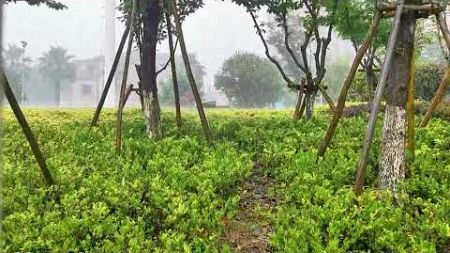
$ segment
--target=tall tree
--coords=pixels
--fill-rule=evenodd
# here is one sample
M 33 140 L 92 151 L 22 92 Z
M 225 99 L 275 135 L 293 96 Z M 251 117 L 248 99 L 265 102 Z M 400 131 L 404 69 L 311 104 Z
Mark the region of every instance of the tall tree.
M 54 86 L 54 95 L 55 101 L 57 106 L 60 106 L 61 85 L 64 81 L 68 81 L 72 80 L 75 76 L 75 66 L 72 61 L 73 56 L 67 54 L 67 49 L 57 46 L 59 47 L 51 47 L 49 51 L 44 52 L 43 56 L 39 58 L 39 70 L 45 80 L 52 82 Z
M 402 15 L 398 37 L 396 43 L 391 67 L 389 72 L 387 84 L 387 91 L 385 115 L 383 131 L 382 148 L 380 160 L 380 187 L 384 189 L 390 189 L 395 193 L 397 190 L 397 184 L 405 177 L 406 157 L 405 159 L 406 119 L 407 88 L 411 72 L 411 66 L 413 58 L 416 24 L 416 17 L 417 13 L 413 11 L 407 11 Z M 416 4 L 421 3 L 421 0 L 405 0 L 405 4 Z
M 297 107 L 306 107 L 306 118 L 310 119 L 313 114 L 314 103 L 316 95 L 319 91 L 323 94 L 331 108 L 334 109 L 334 104 L 332 100 L 328 95 L 325 87 L 322 82 L 326 72 L 326 62 L 327 50 L 330 43 L 335 22 L 336 13 L 339 6 L 339 0 L 287 0 L 283 1 L 275 0 L 232 0 L 236 3 L 245 7 L 252 19 L 258 34 L 264 45 L 266 56 L 274 63 L 289 86 L 300 91 L 298 99 Z M 280 62 L 271 54 L 265 35 L 265 29 L 261 28 L 256 12 L 265 7 L 268 13 L 274 16 L 278 27 L 283 30 L 284 46 L 286 51 L 299 70 L 305 76 L 300 84 L 296 83 L 287 73 Z M 303 39 L 301 44 L 299 53 L 294 51 L 292 46 L 290 37 L 292 28 L 288 18 L 292 15 L 296 15 L 300 11 L 304 12 L 302 25 L 303 29 Z M 310 49 L 314 51 L 311 65 L 308 53 Z M 295 118 L 302 117 L 296 113 Z M 324 34 L 321 30 L 325 30 Z M 323 27 L 327 29 L 320 29 Z
M 149 1 L 137 0 L 138 6 L 137 20 L 135 28 L 135 36 L 140 55 L 140 64 L 137 69 L 140 80 L 140 87 L 143 100 L 143 106 L 148 136 L 157 139 L 162 137 L 161 121 L 160 116 L 160 104 L 158 96 L 157 77 L 159 73 L 156 63 L 156 54 L 158 42 L 166 38 L 167 26 L 165 14 L 167 11 L 167 4 L 165 0 L 159 0 Z M 180 0 L 177 3 L 181 18 L 183 19 L 188 15 L 192 13 L 199 8 L 203 6 L 203 0 Z M 130 11 L 131 5 L 131 0 L 123 0 L 121 4 L 121 8 L 126 17 Z
M 195 103 L 189 83 L 188 77 L 184 68 L 184 64 L 181 56 L 177 55 L 173 58 L 176 60 L 176 72 L 178 92 L 179 96 L 180 102 L 183 106 L 194 106 Z M 164 105 L 173 105 L 175 102 L 174 95 L 173 74 L 172 69 L 169 74 L 165 73 L 159 76 L 160 81 L 157 82 L 160 87 L 161 93 L 160 92 L 161 103 Z M 204 84 L 204 80 L 206 73 L 205 68 L 199 61 L 195 54 L 189 54 L 192 69 L 200 94 L 203 95 L 202 90 Z
M 47 6 L 50 8 L 54 9 L 59 10 L 67 8 L 65 5 L 58 1 L 52 0 L 4 0 L 1 2 L 12 3 L 21 2 L 25 2 L 30 5 L 34 5 L 38 6 L 42 4 Z
M 14 44 L 10 44 L 7 49 L 3 51 L 3 62 L 5 71 L 9 79 L 10 84 L 13 91 L 16 97 L 21 104 L 25 101 L 26 95 L 24 89 L 26 79 L 29 77 L 30 65 L 29 65 L 32 61 L 30 57 L 26 57 L 24 48 Z
M 279 100 L 283 90 L 281 77 L 273 65 L 269 61 L 254 54 L 238 52 L 225 61 L 220 71 L 215 77 L 215 87 L 225 93 L 228 98 L 234 105 L 242 107 L 263 107 L 270 106 Z

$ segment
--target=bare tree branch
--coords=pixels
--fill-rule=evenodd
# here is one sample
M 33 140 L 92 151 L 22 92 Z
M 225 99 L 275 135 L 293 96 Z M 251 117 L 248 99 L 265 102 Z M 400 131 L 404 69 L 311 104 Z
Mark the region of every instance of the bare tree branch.
M 284 34 L 285 34 L 284 38 L 285 46 L 289 54 L 298 68 L 299 68 L 304 72 L 306 72 L 306 70 L 304 66 L 302 66 L 297 58 L 290 45 L 289 38 L 290 33 L 289 32 L 287 21 L 287 14 L 285 13 L 283 13 L 282 17 L 281 15 L 283 30 L 284 28 Z
M 270 51 L 267 43 L 264 37 L 263 32 L 260 27 L 257 21 L 255 13 L 251 10 L 248 10 L 258 34 L 264 46 L 265 50 L 265 54 L 268 59 L 275 65 L 285 81 L 287 82 L 289 88 L 297 88 L 298 90 L 299 85 L 294 84 L 294 83 L 287 75 L 283 69 L 281 65 L 270 53 Z
M 172 59 L 175 55 L 174 51 L 175 52 L 176 51 L 178 44 L 178 40 L 179 42 L 178 37 L 175 44 L 175 45 L 173 49 L 173 52 L 170 52 L 170 56 L 166 63 L 163 65 L 161 69 L 160 69 L 156 72 L 156 76 L 157 76 L 161 73 L 166 70 Z

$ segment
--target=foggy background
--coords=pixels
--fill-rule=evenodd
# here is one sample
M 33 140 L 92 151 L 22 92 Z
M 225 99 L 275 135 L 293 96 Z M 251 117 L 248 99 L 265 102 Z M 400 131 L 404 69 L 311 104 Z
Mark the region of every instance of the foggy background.
M 69 8 L 61 11 L 52 10 L 44 6 L 38 7 L 32 7 L 24 3 L 19 2 L 5 6 L 4 29 L 4 45 L 5 49 L 10 44 L 20 45 L 22 40 L 28 43 L 24 49 L 24 56 L 29 57 L 31 61 L 30 66 L 36 66 L 41 56 L 52 47 L 59 46 L 66 49 L 68 55 L 73 56 L 73 60 L 76 65 L 76 76 L 72 82 L 77 83 L 77 88 L 61 90 L 61 107 L 91 107 L 96 105 L 105 79 L 104 57 L 105 53 L 105 0 L 61 0 Z M 237 51 L 242 51 L 256 54 L 264 57 L 264 49 L 261 42 L 256 34 L 252 21 L 244 9 L 231 3 L 214 0 L 206 0 L 204 6 L 186 19 L 184 26 L 186 41 L 189 51 L 203 67 L 204 75 L 202 92 L 205 100 L 224 100 L 223 95 L 213 89 L 214 76 L 220 69 L 223 62 Z M 24 88 L 27 97 L 23 104 L 27 106 L 55 106 L 53 95 L 47 80 L 39 77 L 37 70 L 26 70 Z M 334 36 L 330 46 L 328 57 L 330 63 L 336 60 L 349 63 L 354 52 L 349 43 L 345 42 Z M 167 42 L 163 41 L 158 51 L 161 55 L 159 62 L 164 63 L 168 56 Z M 117 19 L 115 38 L 117 47 L 124 28 L 121 22 Z M 130 73 L 130 82 L 136 81 L 134 68 Z M 116 95 L 121 81 L 118 73 L 116 80 Z M 119 64 L 119 72 L 123 71 L 123 67 Z M 133 98 L 131 103 L 136 104 L 137 99 Z M 116 16 L 120 17 L 120 13 L 116 10 Z M 106 72 L 110 71 L 108 66 Z

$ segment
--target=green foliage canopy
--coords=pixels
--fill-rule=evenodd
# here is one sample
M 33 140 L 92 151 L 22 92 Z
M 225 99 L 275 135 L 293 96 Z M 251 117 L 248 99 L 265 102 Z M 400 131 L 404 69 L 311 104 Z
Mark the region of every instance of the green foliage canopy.
M 33 5 L 38 6 L 42 4 L 43 4 L 53 9 L 60 10 L 67 8 L 66 5 L 65 5 L 58 1 L 52 0 L 4 0 L 4 2 L 9 3 L 23 2 L 24 1 L 30 5 Z
M 282 80 L 279 74 L 272 64 L 267 60 L 254 54 L 238 52 L 224 62 L 221 71 L 215 77 L 215 87 L 224 92 L 233 104 L 244 107 L 260 107 L 269 106 L 278 101 L 282 92 Z

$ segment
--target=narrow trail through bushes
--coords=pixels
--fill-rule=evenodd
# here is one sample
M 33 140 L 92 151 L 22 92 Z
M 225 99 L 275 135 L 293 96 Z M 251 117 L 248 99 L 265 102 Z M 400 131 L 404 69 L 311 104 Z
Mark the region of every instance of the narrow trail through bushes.
M 234 252 L 245 253 L 264 253 L 273 252 L 270 245 L 269 236 L 273 229 L 271 222 L 264 214 L 265 213 L 274 211 L 280 200 L 268 192 L 276 183 L 275 179 L 265 174 L 266 169 L 255 160 L 252 173 L 242 185 L 240 191 L 240 200 L 238 212 L 233 220 L 225 221 L 225 225 L 223 233 L 223 241 L 232 248 Z

